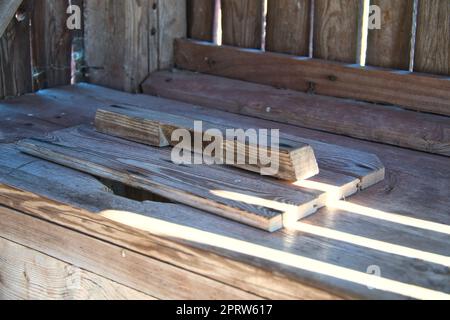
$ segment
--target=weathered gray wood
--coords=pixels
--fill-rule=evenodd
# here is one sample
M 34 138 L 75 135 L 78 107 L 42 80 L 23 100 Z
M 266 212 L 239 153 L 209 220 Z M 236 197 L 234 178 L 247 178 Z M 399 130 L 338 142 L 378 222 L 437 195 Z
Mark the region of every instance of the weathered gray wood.
M 2 37 L 4 33 L 22 2 L 22 0 L 0 0 L 0 38 Z
M 45 88 L 71 84 L 72 43 L 73 37 L 73 31 L 67 28 L 66 22 L 68 18 L 66 11 L 70 4 L 70 0 L 46 0 L 44 1 L 33 1 L 33 5 L 31 21 L 32 25 L 31 32 L 33 75 L 33 86 L 34 90 L 40 90 Z
M 24 152 L 86 172 L 102 177 L 116 180 L 129 185 L 147 190 L 163 197 L 269 231 L 275 231 L 288 224 L 314 213 L 319 205 L 319 197 L 323 192 L 306 191 L 273 182 L 266 182 L 253 175 L 236 174 L 232 169 L 221 166 L 176 165 L 172 163 L 170 151 L 149 147 L 100 134 L 89 128 L 79 127 L 55 132 L 47 139 L 28 139 L 19 142 L 20 149 Z M 55 139 L 60 142 L 54 143 Z
M 30 35 L 29 16 L 28 5 L 31 3 L 27 0 L 24 4 L 24 20 L 20 22 L 16 19 L 11 20 L 8 25 L 5 33 L 0 38 L 0 99 L 7 97 L 12 97 L 24 94 L 32 91 L 32 75 L 30 53 Z M 12 5 L 11 1 L 8 1 L 3 4 Z M 0 10 L 0 16 L 4 11 Z
M 379 103 L 404 106 L 409 109 L 445 115 L 450 115 L 450 82 L 447 77 L 432 76 L 416 73 L 408 73 L 372 67 L 360 67 L 346 64 L 315 59 L 301 58 L 269 52 L 264 53 L 227 46 L 216 46 L 196 41 L 180 39 L 176 43 L 176 64 L 178 68 L 257 83 L 269 85 L 279 88 L 289 89 L 329 96 L 354 99 Z
M 195 117 L 185 117 L 168 113 L 162 113 L 125 105 L 113 105 L 107 108 L 102 108 L 97 111 L 95 122 L 96 129 L 100 132 L 133 141 L 159 147 L 168 146 L 175 146 L 180 142 L 172 140 L 173 132 L 180 129 L 188 130 L 192 136 L 199 135 L 208 141 L 214 141 L 214 137 L 206 133 L 211 129 L 219 130 L 222 134 L 222 154 L 214 155 L 219 162 L 237 167 L 264 175 L 270 175 L 284 180 L 295 181 L 309 178 L 319 173 L 318 166 L 312 148 L 304 143 L 280 140 L 276 150 L 271 148 L 271 134 L 258 136 L 256 144 L 247 141 L 243 143 L 234 139 L 230 141 L 226 134 L 226 129 L 243 129 L 223 126 L 203 121 L 201 131 L 195 128 Z M 259 148 L 267 148 L 273 161 L 268 165 L 262 164 Z M 202 155 L 209 143 L 203 143 L 199 145 L 194 144 L 192 151 Z M 275 164 L 278 168 L 273 172 L 269 173 L 263 169 Z M 238 163 L 240 158 L 245 159 L 245 163 Z M 232 159 L 233 163 L 227 163 L 226 159 Z M 257 130 L 265 128 L 254 128 Z
M 156 300 L 154 298 L 93 273 L 82 269 L 12 242 L 0 238 L 0 271 L 2 278 L 0 285 L 0 299 L 5 300 Z

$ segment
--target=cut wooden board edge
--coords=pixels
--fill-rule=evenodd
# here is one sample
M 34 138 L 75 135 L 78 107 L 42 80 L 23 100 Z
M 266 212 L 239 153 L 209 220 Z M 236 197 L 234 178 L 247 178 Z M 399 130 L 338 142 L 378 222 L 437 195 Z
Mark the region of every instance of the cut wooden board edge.
M 72 156 L 67 156 L 64 152 L 52 150 L 57 147 L 52 145 L 42 139 L 26 139 L 18 142 L 17 146 L 19 150 L 27 154 L 90 174 L 114 180 L 135 187 L 143 189 L 158 195 L 189 206 L 202 210 L 248 225 L 271 232 L 277 231 L 283 228 L 285 224 L 290 224 L 314 213 L 318 210 L 320 203 L 319 199 L 322 194 L 317 195 L 309 194 L 310 199 L 305 199 L 305 201 L 286 211 L 273 210 L 273 217 L 264 217 L 253 212 L 233 207 L 207 199 L 198 195 L 190 194 L 172 187 L 168 186 L 163 183 L 157 184 L 153 183 L 150 185 L 137 179 L 132 179 L 128 176 L 84 159 L 77 159 Z M 75 130 L 84 126 L 66 129 L 61 131 Z M 67 147 L 58 145 L 62 150 Z M 298 190 L 299 196 L 302 191 Z M 274 213 L 279 211 L 279 215 Z
M 176 144 L 171 138 L 174 130 L 181 129 L 185 129 L 191 132 L 191 134 L 195 133 L 194 124 L 195 119 L 171 114 L 167 113 L 163 114 L 157 111 L 153 111 L 133 106 L 116 106 L 98 108 L 95 119 L 95 128 L 99 132 L 111 135 L 132 141 L 158 147 L 173 146 Z M 278 172 L 271 175 L 280 179 L 290 181 L 296 181 L 313 177 L 319 173 L 319 169 L 313 149 L 307 144 L 299 142 L 293 145 L 288 145 L 283 148 L 283 141 L 280 141 L 278 164 L 279 168 Z M 257 146 L 250 146 L 249 144 L 241 145 L 234 140 L 229 142 L 224 136 L 223 147 L 223 158 L 225 159 L 230 151 L 234 153 L 238 150 L 245 150 L 246 155 L 253 155 L 260 162 Z M 234 166 L 246 170 L 265 175 L 264 169 L 259 164 L 255 165 L 250 164 L 242 165 L 235 163 L 239 154 L 233 154 Z M 206 136 L 207 129 L 217 129 L 224 133 L 226 128 L 201 120 L 206 127 L 203 128 L 201 134 Z M 202 154 L 206 145 L 202 145 L 202 150 L 198 150 L 194 148 L 194 152 Z

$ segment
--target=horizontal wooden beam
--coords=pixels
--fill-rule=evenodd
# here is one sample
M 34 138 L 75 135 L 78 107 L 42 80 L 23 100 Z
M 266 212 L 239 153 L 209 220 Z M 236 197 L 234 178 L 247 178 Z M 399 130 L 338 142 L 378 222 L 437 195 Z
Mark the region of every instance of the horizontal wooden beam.
M 22 0 L 0 0 L 0 37 L 2 37 L 5 31 L 11 20 L 15 15 L 16 12 L 20 6 L 22 2 Z
M 196 127 L 195 123 L 197 119 L 168 113 L 164 113 L 127 105 L 114 105 L 97 110 L 95 121 L 96 131 L 133 141 L 157 147 L 175 146 L 180 142 L 172 139 L 174 132 L 181 129 L 191 132 L 191 136 L 200 135 L 201 139 L 209 141 L 209 143 L 192 144 L 192 151 L 202 155 L 211 142 L 217 143 L 215 136 L 208 134 L 209 130 L 218 130 L 222 135 L 220 153 L 212 155 L 216 161 L 260 174 L 273 176 L 283 180 L 294 181 L 311 178 L 319 173 L 318 165 L 312 148 L 307 143 L 280 140 L 278 136 L 278 149 L 272 148 L 272 137 L 269 133 L 255 137 L 258 141 L 238 141 L 236 136 L 227 137 L 227 129 L 235 130 L 243 128 L 221 126 L 212 123 L 201 121 L 201 128 Z M 277 163 L 277 170 L 268 170 L 268 166 L 261 158 L 261 148 L 265 146 L 270 153 L 272 164 Z M 255 135 L 259 130 L 265 128 L 255 128 Z M 239 159 L 244 160 L 240 164 Z
M 368 103 L 316 95 L 307 94 L 290 90 L 282 90 L 263 85 L 185 71 L 168 72 L 162 71 L 151 75 L 143 85 L 144 92 L 162 97 L 173 99 L 221 110 L 254 117 L 353 137 L 378 142 L 404 147 L 427 152 L 450 156 L 450 117 L 420 113 L 395 107 L 375 105 Z M 325 168 L 332 161 L 326 161 L 325 166 L 322 160 L 323 154 L 330 153 L 330 147 L 324 149 L 312 142 L 308 142 L 313 148 L 321 170 Z M 357 159 L 359 157 L 353 156 L 349 158 Z M 347 163 L 353 161 L 349 159 Z
M 363 67 L 347 64 L 260 51 L 226 46 L 217 46 L 210 43 L 190 40 L 178 39 L 176 43 L 175 59 L 177 67 L 188 70 L 274 86 L 280 88 L 289 89 L 318 94 L 401 106 L 415 110 L 446 115 L 450 115 L 450 78 L 423 74 L 371 67 Z

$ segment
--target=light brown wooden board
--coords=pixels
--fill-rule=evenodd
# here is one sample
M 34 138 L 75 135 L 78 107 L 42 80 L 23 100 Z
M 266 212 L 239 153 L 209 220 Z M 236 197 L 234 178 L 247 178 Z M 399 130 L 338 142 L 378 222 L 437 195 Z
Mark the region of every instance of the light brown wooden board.
M 238 173 L 232 169 L 220 166 L 178 165 L 172 163 L 170 151 L 146 146 L 101 134 L 88 127 L 78 127 L 55 132 L 47 139 L 27 139 L 19 142 L 20 149 L 29 154 L 98 176 L 111 179 L 152 192 L 173 201 L 185 204 L 272 232 L 315 212 L 319 205 L 319 198 L 324 192 L 304 190 L 272 181 L 265 181 L 251 174 Z
M 280 90 L 267 86 L 212 76 L 180 71 L 178 72 L 162 72 L 153 74 L 143 85 L 144 92 L 201 105 L 236 113 L 311 128 L 373 141 L 386 143 L 428 152 L 445 155 L 450 155 L 450 118 L 441 116 L 424 114 L 395 108 L 308 94 L 287 90 Z M 315 145 L 311 144 L 317 155 Z
M 9 22 L 4 34 L 0 38 L 0 99 L 7 97 L 12 97 L 27 93 L 32 91 L 32 75 L 30 55 L 30 43 L 29 39 L 30 35 L 29 17 L 26 11 L 30 2 L 26 1 L 24 4 L 24 9 L 26 13 L 26 19 L 20 22 L 15 18 Z M 12 1 L 7 1 L 1 5 L 13 5 Z M 4 12 L 0 10 L 0 16 Z M 17 0 L 15 5 L 17 5 Z
M 188 24 L 188 37 L 194 39 L 208 41 L 213 41 L 213 26 L 214 16 L 215 0 L 187 0 Z
M 31 25 L 32 23 L 31 34 L 33 75 L 33 86 L 34 90 L 39 90 L 45 88 L 71 84 L 71 68 L 73 31 L 67 28 L 67 23 L 68 15 L 66 12 L 70 4 L 70 0 L 47 0 L 45 1 L 33 1 L 32 6 Z
M 415 71 L 424 72 L 446 75 L 450 75 L 450 1 L 444 0 L 434 0 L 430 1 L 424 0 L 420 0 L 419 4 L 417 24 L 417 34 L 415 60 Z
M 450 80 L 445 77 L 429 76 L 416 73 L 405 73 L 372 67 L 364 68 L 315 59 L 307 59 L 287 55 L 265 52 L 265 53 L 224 46 L 220 47 L 201 42 L 185 40 L 176 40 L 176 64 L 178 68 L 279 87 L 323 95 L 399 105 L 411 109 L 441 114 L 450 115 Z
M 190 117 L 180 116 L 168 113 L 162 113 L 125 105 L 113 105 L 106 108 L 101 108 L 96 112 L 95 127 L 97 131 L 132 141 L 159 147 L 171 146 L 175 147 L 180 141 L 172 139 L 174 132 L 181 129 L 189 131 L 192 138 L 196 135 L 209 142 L 202 142 L 199 146 L 195 143 L 191 146 L 193 151 L 201 155 L 212 141 L 216 139 L 206 132 L 213 129 L 222 133 L 221 155 L 213 155 L 219 163 L 228 164 L 226 159 L 233 159 L 231 165 L 246 170 L 265 175 L 276 177 L 283 180 L 294 181 L 311 178 L 319 173 L 318 165 L 311 147 L 307 144 L 282 139 L 278 141 L 278 149 L 271 149 L 272 134 L 262 134 L 258 131 L 265 128 L 254 128 L 258 134 L 256 145 L 248 141 L 242 142 L 235 140 L 236 136 L 231 140 L 227 137 L 227 129 L 236 130 L 243 128 L 232 128 L 202 121 L 200 131 L 195 126 L 195 114 Z M 275 172 L 264 171 L 270 167 L 262 163 L 260 156 L 261 148 L 268 148 L 272 160 L 270 166 L 276 166 Z M 242 159 L 244 163 L 239 163 Z
M 0 38 L 2 37 L 4 33 L 22 2 L 22 0 L 0 0 Z
M 427 222 L 450 225 L 448 204 L 450 175 L 447 158 L 419 152 L 281 124 L 283 131 L 318 141 L 331 143 L 379 155 L 388 168 L 387 180 L 353 197 L 349 203 L 361 206 L 356 212 L 331 208 L 323 209 L 303 222 L 365 238 L 374 239 L 431 253 L 449 256 L 448 235 L 423 229 Z M 147 205 L 145 203 L 121 210 L 145 214 L 178 224 L 275 249 L 359 272 L 363 275 L 368 266 L 377 261 L 381 263 L 383 277 L 402 283 L 449 293 L 445 267 L 422 260 L 385 252 L 383 248 L 367 248 L 365 239 L 356 239 L 351 243 L 296 230 L 288 230 L 272 234 L 212 215 L 189 208 L 145 211 L 154 208 L 154 203 Z M 287 279 L 287 275 L 293 276 L 300 281 L 342 296 L 377 299 L 400 298 L 398 294 L 376 290 L 369 290 L 366 286 L 341 280 L 337 272 L 333 278 L 318 273 L 273 262 L 272 274 L 260 273 L 248 266 L 255 266 L 255 259 L 251 254 L 242 267 L 246 274 L 237 274 L 235 264 L 226 275 L 221 272 L 230 263 L 222 263 L 214 270 L 209 267 L 189 269 L 199 271 L 211 278 L 242 288 L 250 283 L 242 280 L 253 281 L 253 292 L 261 292 L 261 283 L 267 283 L 267 291 L 279 293 L 278 298 L 285 298 L 280 294 L 288 292 L 286 284 L 298 283 Z M 33 94 L 1 103 L 2 108 L 8 106 L 26 114 L 32 112 L 40 116 L 67 124 L 67 119 L 54 119 L 61 111 L 72 112 L 70 117 L 77 121 L 92 122 L 97 106 L 118 103 L 148 104 L 148 97 L 133 95 L 87 84 L 44 90 L 45 95 Z M 59 192 L 72 178 L 62 179 L 62 186 L 46 182 L 55 170 L 53 164 L 47 163 L 47 171 L 42 170 L 32 189 L 41 190 L 48 185 L 56 187 L 47 191 L 53 196 L 68 197 L 71 193 L 73 201 L 84 207 L 91 198 L 87 195 L 77 198 L 77 193 L 86 183 L 74 185 L 74 191 L 65 193 Z M 311 287 L 298 287 L 289 290 L 294 298 L 322 299 L 327 297 L 312 295 Z M 26 169 L 22 177 L 27 178 L 39 167 L 37 162 L 16 170 L 8 170 L 16 173 Z M 248 117 L 231 115 L 234 119 L 242 118 L 260 126 L 268 126 L 272 122 Z M 419 228 L 399 223 L 412 218 L 418 220 Z M 104 209 L 115 207 L 92 198 L 91 207 L 101 203 Z M 385 220 L 380 214 L 397 214 L 400 220 Z M 220 252 L 241 260 L 245 256 L 238 252 L 230 253 Z M 374 216 L 365 216 L 357 213 L 370 213 L 370 209 L 378 210 Z M 146 247 L 142 238 L 136 241 L 138 248 Z M 164 105 L 160 110 L 171 109 L 170 105 Z M 206 252 L 216 252 L 214 247 L 209 247 Z M 129 240 L 131 232 L 126 232 L 125 240 Z M 50 215 L 47 219 L 54 221 L 56 215 Z M 186 262 L 194 260 L 190 254 Z M 45 215 L 49 212 L 48 208 L 42 210 Z M 196 261 L 205 261 L 204 255 Z M 163 245 L 153 252 L 160 252 Z M 49 104 L 47 108 L 41 108 L 45 103 Z M 79 226 L 88 226 L 80 221 Z M 218 245 L 228 242 L 221 240 Z M 107 230 L 104 226 L 97 230 Z M 39 98 L 38 104 L 32 102 Z M 172 261 L 183 262 L 177 258 Z M 277 299 L 273 293 L 270 297 Z
M 354 63 L 357 61 L 358 27 L 360 8 L 360 0 L 315 0 L 314 21 L 314 52 L 313 56 L 316 58 L 343 62 Z
M 256 48 L 260 49 L 262 44 L 263 28 L 263 0 L 226 0 L 221 2 L 222 16 L 223 44 L 239 47 L 252 48 Z
M 100 213 L 106 210 L 117 210 L 136 214 L 182 225 L 190 222 L 201 221 L 198 226 L 206 222 L 204 218 L 213 217 L 218 219 L 211 222 L 216 226 L 229 224 L 229 220 L 181 205 L 147 201 L 139 202 L 114 195 L 95 178 L 89 175 L 20 153 L 12 146 L 0 146 L 0 181 L 15 187 L 0 186 L 0 201 L 3 205 L 16 208 L 41 219 L 67 227 L 145 255 L 202 275 L 269 299 L 327 299 L 339 297 L 324 291 L 301 284 L 302 276 L 289 278 L 278 273 L 277 264 L 263 261 L 256 263 L 254 257 L 242 255 L 231 255 L 227 258 L 223 250 L 215 254 L 199 244 L 176 242 L 172 239 L 151 234 L 132 227 L 117 223 L 93 213 Z M 260 232 L 260 238 L 265 239 L 266 232 L 249 227 L 245 228 Z M 188 259 L 180 259 L 180 251 L 187 255 Z M 80 222 L 88 220 L 95 223 L 89 224 Z M 73 223 L 75 215 L 79 222 Z M 81 208 L 90 212 L 74 209 Z M 24 205 L 33 203 L 41 205 Z M 62 203 L 56 205 L 55 200 Z M 240 225 L 230 221 L 231 224 Z
M 368 65 L 405 70 L 409 70 L 411 53 L 411 44 L 414 0 L 373 0 L 370 4 L 379 6 L 381 10 L 381 29 L 369 30 L 368 39 L 367 55 L 366 64 Z
M 266 41 L 265 49 L 268 51 L 284 53 L 303 56 L 309 56 L 310 28 L 310 23 L 311 0 L 269 0 L 267 12 Z
M 0 238 L 0 271 L 2 278 L 0 285 L 0 300 L 6 300 L 156 300 L 154 298 L 93 273 L 82 269 L 15 243 Z

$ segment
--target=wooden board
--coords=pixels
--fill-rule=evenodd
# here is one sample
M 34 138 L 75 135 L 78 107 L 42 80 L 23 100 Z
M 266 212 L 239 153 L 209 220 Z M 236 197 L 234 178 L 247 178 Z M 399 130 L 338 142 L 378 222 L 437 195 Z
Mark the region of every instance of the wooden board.
M 310 0 L 268 0 L 266 35 L 266 51 L 278 52 L 302 56 L 309 56 L 310 29 L 310 18 L 311 4 Z
M 245 175 L 222 166 L 175 165 L 171 160 L 170 150 L 162 150 L 100 134 L 89 128 L 79 127 L 56 132 L 47 139 L 29 139 L 18 142 L 21 150 L 32 155 L 102 177 L 116 180 L 126 184 L 146 190 L 173 201 L 185 204 L 272 232 L 315 212 L 319 204 L 319 197 L 323 192 L 309 191 L 270 181 L 266 182 L 251 174 Z M 60 142 L 54 144 L 55 138 Z
M 417 27 L 416 53 L 415 56 L 415 71 L 432 73 L 444 75 L 450 75 L 450 41 L 447 40 L 450 38 L 450 2 L 446 0 L 435 0 L 431 1 L 421 0 L 419 3 Z
M 313 95 L 287 90 L 280 90 L 266 86 L 212 76 L 182 72 L 161 72 L 151 76 L 143 86 L 144 92 L 169 98 L 207 106 L 240 114 L 331 132 L 373 141 L 387 143 L 404 147 L 445 155 L 450 155 L 450 121 L 448 117 L 424 114 L 383 106 L 379 106 L 340 99 Z M 315 144 L 311 144 L 319 158 Z
M 179 68 L 231 78 L 317 94 L 391 104 L 395 104 L 416 110 L 441 114 L 450 115 L 450 81 L 444 77 L 436 77 L 413 73 L 404 73 L 369 67 L 364 68 L 314 59 L 307 59 L 267 52 L 263 53 L 223 46 L 218 47 L 205 43 L 186 40 L 177 40 L 176 63 Z M 241 61 L 237 65 L 234 61 Z
M 325 208 L 290 229 L 271 234 L 215 215 L 177 205 L 166 207 L 152 203 L 137 203 L 133 207 L 121 206 L 125 199 L 106 192 L 98 193 L 102 185 L 97 182 L 96 193 L 91 186 L 97 180 L 87 175 L 43 161 L 6 170 L 21 179 L 22 185 L 35 181 L 27 190 L 43 190 L 53 198 L 69 199 L 80 206 L 94 207 L 95 212 L 120 207 L 120 215 L 115 217 L 119 224 L 91 224 L 92 217 L 81 216 L 75 220 L 76 214 L 58 208 L 55 213 L 40 199 L 33 203 L 32 199 L 17 198 L 17 209 L 29 204 L 29 212 L 42 212 L 37 217 L 95 237 L 117 244 L 134 252 L 156 255 L 156 259 L 203 276 L 266 298 L 279 299 L 291 298 L 298 299 L 357 298 L 380 299 L 415 297 L 432 297 L 421 289 L 428 289 L 435 293 L 450 293 L 446 266 L 428 261 L 441 261 L 450 255 L 448 241 L 450 219 L 448 200 L 450 196 L 450 170 L 448 158 L 298 127 L 198 107 L 199 113 L 236 121 L 242 118 L 253 126 L 270 127 L 270 124 L 278 126 L 286 133 L 325 143 L 330 143 L 378 155 L 387 167 L 387 177 L 384 181 L 344 202 L 337 202 L 338 207 Z M 160 99 L 139 95 L 133 95 L 89 84 L 57 88 L 1 102 L 1 109 L 8 107 L 24 114 L 35 113 L 30 121 L 35 122 L 38 115 L 67 125 L 68 120 L 53 118 L 63 110 L 75 121 L 92 122 L 97 107 L 116 103 L 149 104 L 149 98 L 154 100 L 155 109 L 160 111 L 178 109 L 181 115 L 184 105 L 156 104 Z M 194 254 L 188 249 L 183 251 L 185 259 L 180 258 L 180 247 L 173 247 L 175 251 L 163 251 L 169 242 L 161 242 L 152 247 L 146 237 L 149 232 L 168 235 L 171 239 L 183 240 L 187 234 L 199 240 L 189 244 L 204 248 L 204 254 Z M 367 287 L 367 267 L 375 264 L 381 268 L 383 290 L 372 290 Z M 123 264 L 121 255 L 112 254 L 115 259 L 103 260 L 106 270 L 99 266 L 94 272 L 104 276 L 118 263 Z M 148 276 L 144 282 L 140 268 L 135 275 L 134 284 L 128 285 L 139 290 L 154 278 Z M 17 238 L 28 237 L 28 231 L 17 232 Z M 69 259 L 74 259 L 71 251 L 62 251 L 59 257 L 69 254 Z M 146 236 L 134 238 L 141 227 Z M 95 252 L 83 261 L 99 256 Z M 54 232 L 47 229 L 45 240 Z M 279 259 L 280 253 L 292 263 Z M 216 297 L 224 298 L 224 292 L 218 292 Z M 139 218 L 126 212 L 143 214 Z M 13 154 L 6 163 L 19 157 Z M 73 173 L 63 175 L 61 169 Z M 157 272 L 150 268 L 147 275 Z M 163 226 L 159 220 L 171 223 Z M 53 252 L 41 247 L 42 252 Z M 178 292 L 171 298 L 180 297 Z M 38 245 L 30 241 L 31 247 Z M 304 224 L 322 228 L 312 228 Z M 229 260 L 221 260 L 225 255 Z
M 71 84 L 71 74 L 72 46 L 73 32 L 66 27 L 68 16 L 66 12 L 70 4 L 70 0 L 47 0 L 45 1 L 33 1 L 33 5 L 31 21 L 32 25 L 31 31 L 33 78 L 33 86 L 34 90 L 39 90 L 45 88 Z
M 213 41 L 213 27 L 215 4 L 215 0 L 188 0 L 187 4 L 188 20 L 188 37 L 193 39 L 207 41 Z
M 156 300 L 154 298 L 93 273 L 79 268 L 15 243 L 0 238 L 0 271 L 2 278 L 0 285 L 0 300 L 6 300 Z
M 114 222 L 97 214 L 109 210 L 133 213 L 142 217 L 152 217 L 158 221 L 170 222 L 173 226 L 198 221 L 200 226 L 208 224 L 204 219 L 209 217 L 218 218 L 212 222 L 216 226 L 229 226 L 233 225 L 240 227 L 238 223 L 181 205 L 148 201 L 142 202 L 134 201 L 111 193 L 95 178 L 89 175 L 20 153 L 14 147 L 0 146 L 0 181 L 16 187 L 0 186 L 0 203 L 6 206 L 17 208 L 33 216 L 83 233 L 113 243 L 122 247 L 179 267 L 183 270 L 189 270 L 208 278 L 231 284 L 236 288 L 270 299 L 298 299 L 313 298 L 324 299 L 337 298 L 338 296 L 302 284 L 301 278 L 289 278 L 278 274 L 276 263 L 262 261 L 254 265 L 255 257 L 229 254 L 227 258 L 223 250 L 214 253 L 206 249 L 204 245 L 193 242 L 182 243 L 157 232 L 150 234 L 139 229 Z M 259 238 L 264 239 L 266 232 L 249 227 L 245 227 L 249 231 L 254 230 L 261 233 Z M 179 259 L 181 252 L 189 259 Z M 72 223 L 75 216 L 78 222 Z M 82 208 L 88 212 L 74 208 Z M 91 221 L 87 224 L 81 221 Z M 33 203 L 38 205 L 24 205 Z M 150 274 L 154 270 L 147 270 Z
M 411 44 L 414 0 L 376 0 L 371 2 L 371 5 L 376 5 L 380 7 L 381 11 L 381 29 L 369 30 L 366 65 L 405 70 L 409 70 L 411 53 Z
M 354 63 L 357 61 L 357 50 L 359 30 L 358 31 L 360 7 L 360 0 L 315 0 L 314 15 L 314 52 L 313 56 L 316 58 L 343 62 Z
M 96 131 L 133 141 L 159 147 L 171 146 L 175 147 L 180 141 L 172 139 L 175 130 L 186 130 L 190 132 L 191 137 L 198 136 L 203 140 L 191 146 L 192 150 L 202 156 L 206 148 L 217 138 L 208 133 L 208 130 L 218 130 L 222 133 L 221 149 L 220 154 L 211 154 L 217 162 L 233 166 L 267 176 L 271 176 L 288 181 L 295 181 L 309 178 L 320 173 L 312 148 L 307 144 L 289 141 L 281 139 L 275 149 L 271 148 L 272 134 L 258 135 L 255 142 L 249 141 L 246 137 L 244 141 L 237 141 L 237 136 L 227 138 L 227 129 L 235 130 L 243 128 L 230 128 L 202 121 L 200 129 L 195 126 L 195 116 L 185 117 L 167 113 L 162 113 L 125 105 L 114 105 L 107 108 L 102 108 L 97 111 L 95 121 Z M 261 158 L 261 148 L 266 148 L 270 153 L 271 163 L 266 165 Z M 255 133 L 264 128 L 255 128 Z M 270 170 L 270 166 L 276 166 L 275 170 Z M 229 164 L 227 159 L 231 159 Z
M 29 19 L 27 13 L 25 20 L 20 22 L 15 19 L 11 20 L 4 34 L 0 39 L 0 99 L 7 97 L 12 97 L 27 93 L 32 91 L 32 74 L 30 58 L 30 45 L 29 40 L 30 34 Z M 1 4 L 6 4 L 16 6 L 17 2 L 7 1 Z M 0 15 L 3 15 L 3 10 L 0 10 Z M 27 5 L 23 9 L 28 10 Z M 25 5 L 30 4 L 27 1 Z
M 223 44 L 239 47 L 252 48 L 260 49 L 262 45 L 263 27 L 263 0 L 228 0 L 226 1 L 222 1 L 222 16 Z
M 22 2 L 22 0 L 0 0 L 0 38 L 2 37 L 4 33 Z

